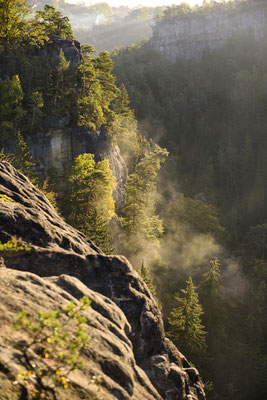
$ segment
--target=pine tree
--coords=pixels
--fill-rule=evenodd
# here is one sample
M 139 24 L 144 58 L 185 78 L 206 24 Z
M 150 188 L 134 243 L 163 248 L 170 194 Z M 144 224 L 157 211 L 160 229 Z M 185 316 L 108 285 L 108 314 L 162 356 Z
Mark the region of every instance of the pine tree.
M 108 159 L 95 163 L 93 154 L 81 154 L 75 159 L 68 179 L 71 187 L 70 199 L 71 209 L 69 220 L 71 224 L 80 230 L 98 245 L 104 251 L 110 254 L 113 250 L 110 244 L 111 238 L 110 229 L 108 224 L 114 213 L 114 200 L 112 194 L 115 184 L 115 179 L 109 166 Z
M 45 43 L 48 39 L 45 33 L 40 31 L 40 29 L 32 23 L 30 19 L 31 9 L 26 0 L 0 0 L 0 43 L 3 44 L 7 52 L 21 45 L 28 45 L 28 44 L 39 47 Z
M 24 39 L 27 33 L 28 27 L 28 22 L 26 17 L 28 17 L 30 13 L 30 8 L 26 0 L 0 0 L 0 42 L 9 48 L 16 46 Z
M 73 33 L 69 19 L 67 16 L 64 16 L 52 6 L 48 4 L 44 6 L 44 10 L 40 10 L 36 11 L 35 17 L 32 21 L 31 25 L 39 34 L 48 36 L 49 37 L 54 35 L 63 38 L 73 38 Z
M 129 118 L 134 118 L 134 114 L 132 109 L 129 106 L 130 102 L 128 94 L 124 84 L 120 85 L 118 94 L 115 100 L 114 99 L 113 108 L 114 112 L 118 115 Z
M 43 108 L 44 104 L 42 93 L 38 92 L 33 92 L 30 99 L 30 104 L 32 111 L 32 118 L 30 131 L 32 131 L 36 118 L 39 118 L 43 116 L 43 111 L 42 113 L 41 108 Z
M 7 78 L 0 83 L 0 100 L 1 98 L 0 107 L 0 145 L 5 146 L 9 140 L 10 143 L 10 136 L 15 136 L 17 131 L 17 126 L 20 119 L 23 114 L 22 102 L 24 95 L 21 85 L 20 80 L 18 75 L 16 75 L 11 78 Z
M 96 209 L 92 204 L 90 214 L 90 218 L 88 218 L 84 221 L 84 225 L 83 230 L 90 239 L 106 254 L 110 254 L 114 253 L 114 248 L 111 244 L 112 240 L 112 236 L 111 229 L 109 226 L 109 220 L 104 218 Z M 89 205 L 88 208 L 89 211 Z
M 109 126 L 115 118 L 115 115 L 110 106 L 112 101 L 116 98 L 118 91 L 117 87 L 115 85 L 115 79 L 111 74 L 111 72 L 113 65 L 108 52 L 101 52 L 98 57 L 93 57 L 94 50 L 93 46 L 86 45 L 82 47 L 84 59 L 78 68 L 81 82 L 81 89 L 79 90 L 78 103 L 78 111 L 79 113 L 78 124 L 87 126 L 93 129 L 96 129 L 103 125 Z
M 198 295 L 194 284 L 191 277 L 187 280 L 187 288 L 181 290 L 184 295 L 183 297 L 175 296 L 175 299 L 179 306 L 174 307 L 168 319 L 170 326 L 169 335 L 174 341 L 180 350 L 186 354 L 186 355 L 194 360 L 196 356 L 200 355 L 206 349 L 206 333 L 202 324 L 201 318 L 203 314 L 203 311 L 198 299 Z
M 59 56 L 59 63 L 57 67 L 57 78 L 55 84 L 55 94 L 53 103 L 54 107 L 53 112 L 57 115 L 66 115 L 71 104 L 70 96 L 75 86 L 75 78 L 73 73 L 71 77 L 72 79 L 73 77 L 72 88 L 69 81 L 71 72 L 70 69 L 70 62 L 66 60 L 63 49 L 60 49 Z

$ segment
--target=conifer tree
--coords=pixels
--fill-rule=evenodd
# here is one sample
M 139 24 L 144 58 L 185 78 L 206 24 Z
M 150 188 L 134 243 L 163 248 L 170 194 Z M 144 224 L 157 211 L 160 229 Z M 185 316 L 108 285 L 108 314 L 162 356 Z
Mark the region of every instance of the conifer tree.
M 18 75 L 16 75 L 11 78 L 7 78 L 0 83 L 0 100 L 1 98 L 0 107 L 0 142 L 1 146 L 5 146 L 8 139 L 10 140 L 10 135 L 16 136 L 15 135 L 17 131 L 17 126 L 20 119 L 23 113 L 22 102 L 24 95 L 21 85 L 20 80 Z
M 57 76 L 55 84 L 55 90 L 54 101 L 53 103 L 55 108 L 54 113 L 61 116 L 62 114 L 65 115 L 67 114 L 71 106 L 71 96 L 75 90 L 75 72 L 71 70 L 70 66 L 70 62 L 66 60 L 63 49 L 60 49 L 59 56 L 59 63 L 57 67 Z
M 210 381 L 213 380 L 214 384 L 218 384 L 216 375 L 215 380 L 212 372 L 210 371 L 219 366 L 217 365 L 223 366 L 225 363 L 225 355 L 224 351 L 228 339 L 227 334 L 228 321 L 227 320 L 227 313 L 228 305 L 223 299 L 223 288 L 220 281 L 221 274 L 220 269 L 220 263 L 217 256 L 210 261 L 211 268 L 207 272 L 203 274 L 199 287 L 199 297 L 204 310 L 203 322 L 207 331 L 207 335 L 206 339 L 208 348 L 206 359 L 203 359 L 201 363 L 206 379 Z
M 24 174 L 30 179 L 32 183 L 37 185 L 38 183 L 37 177 L 35 172 L 34 169 L 35 164 L 34 163 L 27 144 L 23 137 L 23 136 L 19 130 L 17 133 L 17 149 L 15 153 L 14 154 L 14 160 L 13 162 L 14 166 Z
M 201 281 L 199 287 L 199 294 L 204 313 L 203 319 L 206 328 L 208 332 L 207 339 L 209 346 L 210 351 L 216 350 L 212 344 L 216 338 L 215 342 L 218 343 L 219 337 L 223 340 L 225 333 L 225 316 L 226 306 L 223 302 L 223 289 L 220 280 L 220 263 L 217 256 L 210 261 L 211 266 L 208 272 L 204 273 Z
M 31 9 L 26 0 L 0 0 L 0 43 L 3 44 L 6 51 L 7 52 L 21 45 L 31 45 L 39 47 L 45 43 L 48 39 L 45 32 L 41 32 L 30 20 Z
M 152 148 L 147 142 L 146 144 L 148 148 L 144 155 L 136 166 L 132 174 L 128 177 L 126 201 L 122 211 L 121 221 L 124 235 L 122 238 L 127 255 L 129 257 L 129 251 L 136 254 L 149 244 L 155 244 L 163 232 L 162 220 L 158 216 L 155 211 L 156 189 L 156 179 L 161 165 L 165 160 L 168 154 L 167 150 L 156 145 Z M 127 250 L 128 243 L 131 247 Z
M 32 117 L 31 126 L 30 130 L 32 131 L 36 118 L 44 116 L 43 115 L 43 111 L 42 113 L 41 108 L 43 108 L 44 104 L 43 98 L 41 93 L 37 91 L 37 92 L 32 93 L 30 100 L 30 104 L 32 111 Z
M 19 44 L 25 37 L 27 33 L 28 27 L 28 23 L 27 18 L 30 13 L 30 8 L 26 0 L 0 0 L 0 42 L 7 46 L 9 48 Z
M 199 302 L 197 293 L 191 277 L 188 280 L 186 289 L 182 289 L 183 297 L 175 296 L 175 299 L 178 305 L 174 307 L 168 319 L 169 320 L 170 328 L 168 334 L 174 341 L 180 350 L 185 353 L 187 357 L 192 357 L 193 360 L 206 349 L 206 334 L 201 318 L 203 314 L 202 307 Z
M 145 266 L 144 260 L 143 259 L 141 266 L 139 270 L 139 273 L 143 280 L 146 284 L 154 297 L 156 297 L 156 289 L 153 283 L 153 279 L 148 267 Z
M 86 45 L 82 47 L 84 59 L 80 66 L 78 67 L 81 83 L 81 89 L 79 90 L 78 103 L 78 109 L 79 115 L 78 124 L 87 126 L 93 129 L 96 129 L 103 125 L 109 126 L 112 122 L 115 116 L 115 115 L 110 106 L 112 101 L 116 98 L 118 91 L 117 87 L 115 85 L 115 79 L 111 74 L 111 72 L 113 65 L 108 52 L 101 52 L 98 57 L 93 57 L 94 50 L 93 46 Z
M 56 11 L 55 7 L 48 4 L 44 6 L 44 10 L 40 10 L 36 11 L 35 17 L 31 24 L 34 29 L 40 34 L 45 35 L 49 37 L 55 35 L 53 36 L 58 36 L 62 38 L 73 38 L 73 33 L 69 19 L 67 16 L 63 16 L 59 11 Z
M 114 200 L 112 196 L 112 192 L 115 186 L 115 179 L 109 166 L 108 159 L 95 163 L 93 154 L 81 154 L 75 159 L 68 179 L 71 186 L 70 200 L 71 208 L 69 219 L 70 223 L 94 241 L 102 250 L 109 253 L 113 250 L 110 244 L 111 239 L 110 230 L 108 223 L 114 213 Z
M 129 107 L 130 102 L 128 94 L 124 84 L 122 83 L 118 90 L 118 94 L 113 104 L 113 109 L 116 114 L 125 117 L 132 119 L 134 116 L 133 110 Z

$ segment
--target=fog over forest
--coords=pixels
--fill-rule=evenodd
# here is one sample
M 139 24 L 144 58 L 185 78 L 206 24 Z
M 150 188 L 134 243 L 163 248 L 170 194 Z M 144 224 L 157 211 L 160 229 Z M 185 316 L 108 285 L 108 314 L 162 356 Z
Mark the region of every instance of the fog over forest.
M 205 1 L 172 5 L 151 3 L 132 8 L 130 4 L 80 2 L 59 0 L 31 0 L 22 24 L 30 24 L 18 34 L 12 31 L 8 37 L 0 23 L 0 138 L 1 160 L 8 160 L 44 191 L 67 222 L 80 231 L 106 254 L 120 254 L 127 257 L 154 296 L 161 311 L 167 335 L 198 371 L 205 386 L 207 400 L 267 400 L 267 212 L 267 3 L 263 0 Z M 49 160 L 44 161 L 42 150 L 36 151 L 36 143 L 53 134 L 71 136 L 73 152 L 73 136 L 81 138 L 85 129 L 101 141 L 99 154 L 76 154 L 71 165 L 66 163 L 65 176 L 57 168 L 57 160 L 49 152 Z M 81 46 L 70 39 L 68 46 L 75 46 L 75 63 L 68 55 L 64 47 L 70 37 L 80 41 Z

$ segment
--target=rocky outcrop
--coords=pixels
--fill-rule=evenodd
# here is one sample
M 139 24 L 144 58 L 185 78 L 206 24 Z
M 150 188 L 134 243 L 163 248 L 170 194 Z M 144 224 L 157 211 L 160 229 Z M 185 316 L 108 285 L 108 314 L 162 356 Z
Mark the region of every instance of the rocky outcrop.
M 108 158 L 111 169 L 116 179 L 116 188 L 113 194 L 116 204 L 118 208 L 123 205 L 125 198 L 125 188 L 127 177 L 127 167 L 121 155 L 118 147 L 113 145 L 107 133 L 103 128 L 98 131 L 93 131 L 85 127 L 75 127 L 71 128 L 67 127 L 68 121 L 66 118 L 47 117 L 43 123 L 45 128 L 43 132 L 40 132 L 33 136 L 28 138 L 28 142 L 31 154 L 36 164 L 38 174 L 43 178 L 47 177 L 49 172 L 55 171 L 60 180 L 64 181 L 65 175 L 70 169 L 74 158 L 83 153 L 91 153 L 95 155 L 95 161 L 100 161 Z
M 123 400 L 160 399 L 173 400 L 186 399 L 197 400 L 204 399 L 203 387 L 196 369 L 191 367 L 185 358 L 165 336 L 160 312 L 147 287 L 124 257 L 106 256 L 81 234 L 61 220 L 45 197 L 22 175 L 6 162 L 0 162 L 0 194 L 5 194 L 15 201 L 0 201 L 0 240 L 5 241 L 12 236 L 16 236 L 32 246 L 30 251 L 4 252 L 4 263 L 0 269 L 0 311 L 1 321 L 0 344 L 0 370 L 1 390 L 12 391 L 12 380 L 18 368 L 13 343 L 16 338 L 11 328 L 16 313 L 22 308 L 30 312 L 37 309 L 51 309 L 61 307 L 68 301 L 78 299 L 84 295 L 88 296 L 92 301 L 92 309 L 87 313 L 88 321 L 87 328 L 91 341 L 85 355 L 87 369 L 71 376 L 72 398 L 88 398 L 95 390 L 90 377 L 97 374 L 102 378 L 99 395 L 105 400 L 119 399 Z M 22 398 L 19 388 L 15 387 L 13 397 L 5 397 L 12 399 Z M 79 396 L 82 390 L 84 397 Z
M 176 57 L 192 58 L 201 56 L 204 50 L 209 49 L 214 49 L 220 47 L 235 34 L 243 34 L 247 32 L 253 34 L 256 39 L 262 38 L 266 31 L 267 16 L 266 18 L 267 5 L 266 1 L 258 0 L 252 0 L 232 7 L 225 5 L 219 5 L 211 7 L 202 8 L 201 10 L 160 21 L 153 27 L 152 45 L 154 49 L 163 53 L 171 62 L 175 62 Z
M 81 61 L 83 58 L 81 50 L 80 43 L 76 40 L 69 38 L 65 39 L 55 36 L 50 37 L 48 43 L 47 41 L 42 49 L 41 48 L 40 54 L 41 56 L 51 58 L 57 63 L 59 62 L 59 58 L 60 50 L 62 49 L 64 53 L 66 60 L 70 62 L 70 67 L 75 67 L 79 66 Z

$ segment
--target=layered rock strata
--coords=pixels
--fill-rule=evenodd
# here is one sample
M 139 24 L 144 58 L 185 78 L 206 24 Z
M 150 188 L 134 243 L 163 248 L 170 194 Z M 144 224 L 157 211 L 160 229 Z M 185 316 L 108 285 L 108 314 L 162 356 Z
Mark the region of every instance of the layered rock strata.
M 111 170 L 116 179 L 116 187 L 113 194 L 118 209 L 123 205 L 125 198 L 125 187 L 128 173 L 126 165 L 120 153 L 118 146 L 112 144 L 107 132 L 103 129 L 97 131 L 93 131 L 86 127 L 75 127 L 71 128 L 67 127 L 68 120 L 62 119 L 50 116 L 43 122 L 45 130 L 27 138 L 31 154 L 36 164 L 38 173 L 42 178 L 46 178 L 51 172 L 55 172 L 59 179 L 64 181 L 66 174 L 71 168 L 74 158 L 83 153 L 91 153 L 95 155 L 95 162 L 105 159 L 109 160 Z
M 6 162 L 0 162 L 0 194 L 4 194 L 15 201 L 0 201 L 0 240 L 3 242 L 14 236 L 31 245 L 30 251 L 2 252 L 3 260 L 0 269 L 0 315 L 1 321 L 0 344 L 0 399 L 4 390 L 8 399 L 16 400 L 23 397 L 23 388 L 11 386 L 18 369 L 18 351 L 13 347 L 17 338 L 11 326 L 18 311 L 22 308 L 31 313 L 39 309 L 56 309 L 63 306 L 70 300 L 75 301 L 85 295 L 92 299 L 92 308 L 87 313 L 88 320 L 87 331 L 91 339 L 87 349 L 83 355 L 86 361 L 86 370 L 77 372 L 71 376 L 70 389 L 73 393 L 63 394 L 60 398 L 86 398 L 92 394 L 96 394 L 105 400 L 148 400 L 152 399 L 181 400 L 201 400 L 205 398 L 202 384 L 196 369 L 191 367 L 185 358 L 165 336 L 160 312 L 147 287 L 125 258 L 116 256 L 106 256 L 91 242 L 83 235 L 65 223 L 57 214 L 46 198 L 22 175 Z M 100 375 L 102 382 L 98 393 L 90 378 L 94 375 Z
M 191 58 L 194 57 L 200 57 L 205 50 L 210 49 L 210 50 L 221 47 L 224 43 L 234 35 L 243 35 L 247 33 L 252 34 L 256 39 L 260 40 L 266 33 L 267 18 L 266 14 L 267 10 L 267 5 L 266 1 L 258 0 L 252 0 L 244 5 L 237 6 L 233 9 L 227 9 L 227 4 L 220 8 L 216 7 L 203 8 L 203 11 L 194 12 L 181 16 L 174 17 L 167 20 L 160 21 L 153 27 L 152 44 L 154 49 L 163 53 L 171 62 L 175 62 L 177 57 Z

